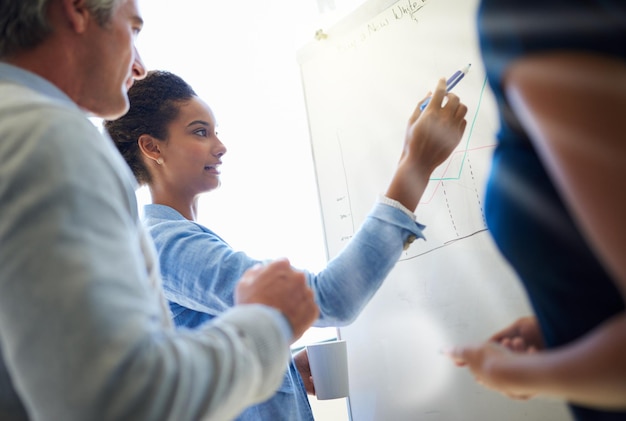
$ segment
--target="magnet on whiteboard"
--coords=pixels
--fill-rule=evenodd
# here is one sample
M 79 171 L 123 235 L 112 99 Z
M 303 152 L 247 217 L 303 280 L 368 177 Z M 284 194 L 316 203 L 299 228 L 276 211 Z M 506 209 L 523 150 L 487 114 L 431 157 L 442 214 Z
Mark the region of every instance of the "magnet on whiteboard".
M 318 29 L 315 34 L 315 39 L 318 40 L 322 40 L 327 38 L 328 36 L 322 29 Z

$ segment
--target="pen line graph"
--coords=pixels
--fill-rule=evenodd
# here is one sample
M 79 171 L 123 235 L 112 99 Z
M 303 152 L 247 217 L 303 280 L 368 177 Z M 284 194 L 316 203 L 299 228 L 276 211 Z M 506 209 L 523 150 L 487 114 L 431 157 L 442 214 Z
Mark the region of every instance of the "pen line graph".
M 484 77 L 476 103 L 474 112 L 462 147 L 453 153 L 443 165 L 441 177 L 430 177 L 429 182 L 430 186 L 424 194 L 419 203 L 418 210 L 425 206 L 443 207 L 447 216 L 448 229 L 442 229 L 442 217 L 436 224 L 437 238 L 413 246 L 403 253 L 401 260 L 412 259 L 453 243 L 473 236 L 487 230 L 484 214 L 481 189 L 483 184 L 476 179 L 470 157 L 471 153 L 492 150 L 496 143 L 471 147 L 477 124 L 480 119 L 484 97 L 488 84 Z M 353 208 L 350 178 L 344 152 L 344 141 L 339 130 L 335 130 L 335 137 L 338 162 L 343 180 L 343 193 L 336 199 L 342 209 L 338 216 L 344 220 L 342 234 L 338 240 L 343 244 L 351 239 L 359 225 Z M 473 192 L 475 212 L 475 222 L 470 224 L 465 219 L 460 225 L 457 219 L 460 206 L 458 202 L 459 193 L 456 188 L 455 184 L 461 181 L 465 172 L 468 172 L 469 184 Z M 466 203 L 470 200 L 467 191 L 461 192 L 465 201 L 463 206 L 464 210 L 471 206 Z M 455 173 L 451 175 L 444 175 L 453 170 L 453 162 L 461 161 Z M 442 231 L 448 235 L 440 235 Z

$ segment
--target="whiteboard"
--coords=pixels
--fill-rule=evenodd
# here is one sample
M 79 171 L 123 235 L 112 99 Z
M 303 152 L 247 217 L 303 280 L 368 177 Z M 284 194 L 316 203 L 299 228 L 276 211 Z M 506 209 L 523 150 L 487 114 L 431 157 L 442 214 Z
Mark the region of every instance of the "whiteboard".
M 452 420 L 475 421 L 570 420 L 569 412 L 562 403 L 549 400 L 514 401 L 477 385 L 467 369 L 456 368 L 440 351 L 446 346 L 482 341 L 501 328 L 530 311 L 526 296 L 508 264 L 500 257 L 486 229 L 483 207 L 484 188 L 494 147 L 497 122 L 494 99 L 486 83 L 477 43 L 475 27 L 476 0 L 370 0 L 334 27 L 318 33 L 317 39 L 298 52 L 306 105 L 328 258 L 336 256 L 366 217 L 378 195 L 385 191 L 399 157 L 408 118 L 417 103 L 438 81 L 471 62 L 471 72 L 453 89 L 468 107 L 467 130 L 456 152 L 435 171 L 416 212 L 419 221 L 426 224 L 426 241 L 415 241 L 403 255 L 376 295 L 352 325 L 339 329 L 339 336 L 348 342 L 350 393 L 347 410 L 352 421 Z

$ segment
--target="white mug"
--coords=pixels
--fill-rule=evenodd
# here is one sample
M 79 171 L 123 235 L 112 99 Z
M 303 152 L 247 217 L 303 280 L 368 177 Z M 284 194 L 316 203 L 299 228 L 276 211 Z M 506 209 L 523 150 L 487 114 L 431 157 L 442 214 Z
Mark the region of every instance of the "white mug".
M 347 397 L 349 393 L 347 354 L 347 345 L 345 340 L 336 340 L 334 341 L 324 342 L 312 344 L 306 346 L 310 368 L 316 395 L 318 400 L 334 399 Z

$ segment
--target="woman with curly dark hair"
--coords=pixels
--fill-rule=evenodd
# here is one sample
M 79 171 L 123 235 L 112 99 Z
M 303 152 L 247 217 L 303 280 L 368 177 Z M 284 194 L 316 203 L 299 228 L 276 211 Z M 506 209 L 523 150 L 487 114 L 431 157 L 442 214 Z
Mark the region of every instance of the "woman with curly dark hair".
M 219 187 L 221 159 L 227 150 L 216 134 L 216 121 L 213 112 L 182 79 L 168 72 L 153 71 L 129 90 L 130 111 L 118 120 L 105 122 L 105 127 L 134 172 L 140 184 L 147 184 L 153 201 L 144 208 L 145 221 L 158 249 L 165 290 L 176 325 L 193 327 L 214 317 L 232 306 L 234 281 L 248 268 L 261 262 L 235 250 L 212 230 L 196 222 L 198 196 Z M 397 168 L 386 192 L 374 206 L 369 216 L 341 253 L 328 263 L 327 267 L 317 274 L 304 271 L 320 309 L 320 316 L 315 326 L 338 326 L 350 323 L 370 300 L 400 256 L 404 248 L 417 238 L 422 238 L 423 226 L 415 221 L 414 211 L 434 169 L 449 156 L 460 140 L 466 125 L 465 116 L 467 109 L 456 96 L 445 92 L 445 80 L 441 79 L 428 106 L 421 112 L 418 105 L 409 120 L 405 142 Z M 305 352 L 301 352 L 292 362 L 282 385 L 272 399 L 248 409 L 240 416 L 239 420 L 309 420 L 313 418 L 306 392 L 315 393 Z

